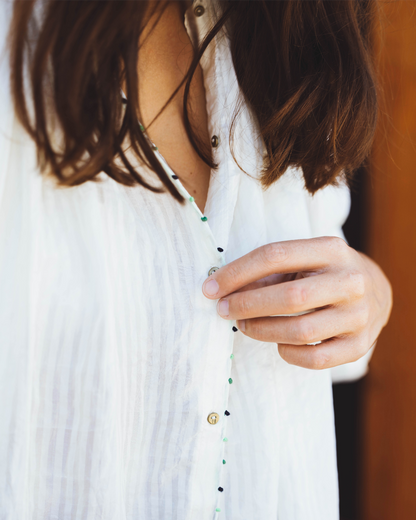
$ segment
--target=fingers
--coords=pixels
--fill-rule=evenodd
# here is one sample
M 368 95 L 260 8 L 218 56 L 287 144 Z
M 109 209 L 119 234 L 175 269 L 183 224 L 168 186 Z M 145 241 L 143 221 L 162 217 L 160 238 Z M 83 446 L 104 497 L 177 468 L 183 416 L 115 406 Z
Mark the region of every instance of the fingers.
M 318 370 L 331 368 L 345 363 L 354 362 L 366 354 L 371 345 L 364 334 L 361 338 L 351 337 L 332 339 L 326 341 L 316 346 L 298 346 L 283 344 L 278 344 L 278 350 L 281 357 L 287 362 L 291 364 L 310 369 Z
M 345 337 L 350 334 L 360 332 L 365 328 L 366 324 L 365 316 L 357 317 L 357 313 L 353 311 L 347 313 L 335 307 L 304 314 L 300 316 L 286 317 L 269 317 L 257 318 L 245 320 L 245 327 L 244 334 L 254 339 L 266 342 L 274 342 L 280 344 L 301 345 L 305 345 L 341 336 Z
M 296 274 L 273 274 L 264 278 L 248 284 L 234 292 L 244 292 L 244 291 L 257 289 L 270 286 L 270 285 L 274 285 L 295 279 Z
M 312 276 L 280 284 L 272 285 L 257 289 L 233 293 L 220 300 L 217 305 L 218 314 L 227 319 L 246 319 L 284 314 L 292 314 L 340 303 L 346 301 L 352 302 L 362 296 L 364 289 L 361 276 L 341 271 L 335 276 L 331 273 L 325 273 L 318 276 Z
M 292 273 L 303 271 L 324 269 L 331 264 L 340 265 L 352 249 L 340 238 L 336 237 L 319 237 L 317 238 L 270 243 L 256 249 L 222 267 L 205 280 L 203 287 L 203 291 L 206 297 L 217 299 L 234 292 L 251 283 L 275 273 Z M 217 283 L 208 283 L 213 281 Z

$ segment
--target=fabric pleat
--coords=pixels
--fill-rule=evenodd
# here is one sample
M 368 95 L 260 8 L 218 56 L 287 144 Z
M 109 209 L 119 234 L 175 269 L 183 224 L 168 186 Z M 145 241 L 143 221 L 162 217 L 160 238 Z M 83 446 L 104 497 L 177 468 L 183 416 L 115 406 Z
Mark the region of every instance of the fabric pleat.
M 233 328 L 236 324 L 217 315 L 216 303 L 202 295 L 202 285 L 211 267 L 219 267 L 269 242 L 325 235 L 343 236 L 341 228 L 349 212 L 350 196 L 347 186 L 325 188 L 312 198 L 305 189 L 300 170 L 291 169 L 266 192 L 258 181 L 264 152 L 251 114 L 245 105 L 237 122 L 234 153 L 248 174 L 243 173 L 233 159 L 228 142 L 230 123 L 239 91 L 226 38 L 220 32 L 208 49 L 201 63 L 204 74 L 210 133 L 220 139 L 214 158 L 220 165 L 210 180 L 205 222 L 192 202 L 181 206 L 169 193 L 157 194 L 138 186 L 124 187 L 101 173 L 101 182 L 60 189 L 38 171 L 34 144 L 24 132 L 11 109 L 7 62 L 3 59 L 0 70 L 1 113 L 0 150 L 0 516 L 1 520 L 338 520 L 338 495 L 335 439 L 330 370 L 314 371 L 289 365 L 280 358 L 276 344 L 252 340 Z M 216 20 L 215 2 L 200 1 L 206 12 L 197 18 L 190 6 L 185 20 L 188 31 L 201 40 Z M 349 377 L 358 377 L 366 371 L 367 358 L 349 365 Z M 10 12 L 2 5 L 1 39 L 3 46 Z M 220 415 L 217 424 L 210 424 L 206 418 L 213 413 Z M 142 167 L 141 173 L 156 182 L 156 175 Z M 178 171 L 179 179 L 171 182 L 183 192 Z

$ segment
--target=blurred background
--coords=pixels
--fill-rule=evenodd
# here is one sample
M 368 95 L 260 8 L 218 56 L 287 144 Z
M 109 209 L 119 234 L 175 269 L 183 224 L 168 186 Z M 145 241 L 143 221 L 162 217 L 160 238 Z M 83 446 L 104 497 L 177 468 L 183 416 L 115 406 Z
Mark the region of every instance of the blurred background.
M 381 88 L 381 112 L 373 152 L 367 165 L 359 171 L 352 189 L 352 210 L 344 229 L 349 244 L 367 254 L 379 263 L 393 285 L 394 305 L 389 323 L 382 332 L 371 360 L 369 373 L 358 382 L 333 385 L 338 451 L 341 520 L 416 520 L 416 254 L 416 0 L 379 0 L 379 11 L 371 29 L 371 40 L 374 47 Z

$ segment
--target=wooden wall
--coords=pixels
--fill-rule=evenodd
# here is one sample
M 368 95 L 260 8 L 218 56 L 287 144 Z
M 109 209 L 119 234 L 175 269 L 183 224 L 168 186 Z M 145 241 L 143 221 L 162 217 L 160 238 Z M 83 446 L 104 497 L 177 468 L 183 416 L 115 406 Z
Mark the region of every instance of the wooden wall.
M 416 514 L 416 0 L 380 1 L 381 26 L 375 24 L 375 38 L 384 95 L 384 104 L 371 162 L 369 183 L 367 187 L 368 205 L 368 252 L 381 266 L 392 282 L 394 293 L 394 308 L 390 322 L 381 335 L 370 366 L 370 371 L 364 382 L 363 403 L 363 437 L 361 497 L 362 520 L 416 520 Z

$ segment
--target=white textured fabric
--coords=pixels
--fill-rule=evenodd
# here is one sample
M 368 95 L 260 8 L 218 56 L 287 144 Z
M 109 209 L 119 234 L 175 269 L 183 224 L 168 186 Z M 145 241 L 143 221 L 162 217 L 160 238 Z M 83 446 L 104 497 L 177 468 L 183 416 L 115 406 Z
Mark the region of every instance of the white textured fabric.
M 289 365 L 280 358 L 275 344 L 255 341 L 232 329 L 236 322 L 221 319 L 216 311 L 216 302 L 203 297 L 201 287 L 211 267 L 223 265 L 264 244 L 275 241 L 326 235 L 342 235 L 341 227 L 349 212 L 349 189 L 328 187 L 312 198 L 304 189 L 301 172 L 291 169 L 266 192 L 257 181 L 263 152 L 249 114 L 244 108 L 236 130 L 236 155 L 249 177 L 233 162 L 228 143 L 229 127 L 238 90 L 226 39 L 218 35 L 202 60 L 211 135 L 219 135 L 220 144 L 213 153 L 220 166 L 210 179 L 205 222 L 194 202 L 181 206 L 169 193 L 155 194 L 138 186 L 129 189 L 101 174 L 102 183 L 87 183 L 77 187 L 57 189 L 38 172 L 34 145 L 19 125 L 9 103 L 7 62 L 1 65 L 0 208 L 0 514 L 1 520 L 338 520 L 337 474 L 330 370 L 314 371 Z M 197 19 L 190 8 L 185 16 L 188 33 L 204 37 L 214 18 L 213 3 L 204 1 L 205 13 Z M 352 379 L 366 372 L 366 361 L 352 364 Z M 212 412 L 219 413 L 219 423 L 211 426 L 206 418 Z M 142 173 L 159 185 L 156 175 L 143 169 Z M 8 26 L 2 13 L 2 37 Z M 183 192 L 180 181 L 171 180 Z

